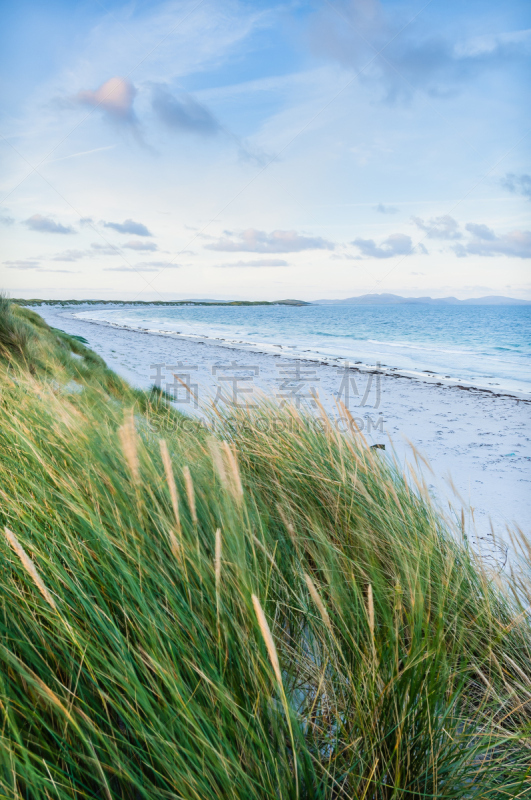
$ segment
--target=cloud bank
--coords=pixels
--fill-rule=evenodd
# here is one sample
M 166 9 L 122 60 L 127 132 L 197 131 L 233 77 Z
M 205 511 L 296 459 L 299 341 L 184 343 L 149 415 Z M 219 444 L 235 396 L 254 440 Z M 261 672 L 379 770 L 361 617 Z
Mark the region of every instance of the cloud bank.
M 322 249 L 333 250 L 336 245 L 320 237 L 308 237 L 299 235 L 296 231 L 288 231 L 276 230 L 270 233 L 250 228 L 242 232 L 239 236 L 239 241 L 227 238 L 221 238 L 214 242 L 206 245 L 206 249 L 228 252 L 246 252 L 269 253 L 297 252 L 314 249 Z
M 450 249 L 456 255 L 461 258 L 472 255 L 489 257 L 499 255 L 515 258 L 531 258 L 531 230 L 513 230 L 505 234 L 498 235 L 485 223 L 466 223 L 462 229 L 456 220 L 447 214 L 425 221 L 417 217 L 412 217 L 412 221 L 425 233 L 428 238 L 454 242 Z M 372 239 L 356 239 L 351 243 L 360 250 L 364 256 L 382 259 L 415 253 L 429 254 L 421 241 L 414 247 L 410 237 L 400 233 L 390 235 L 380 246 Z
M 465 257 L 471 255 L 488 256 L 502 255 L 515 258 L 531 258 L 531 231 L 517 230 L 499 236 L 484 224 L 466 224 L 466 229 L 474 235 L 473 240 L 465 245 L 459 243 L 452 248 L 458 257 Z
M 531 258 L 531 231 L 515 230 L 498 236 L 488 225 L 481 223 L 466 223 L 463 230 L 472 235 L 472 239 L 464 243 L 459 241 L 451 248 L 458 257 L 465 257 L 470 255 L 487 256 L 502 255 L 518 258 Z M 462 240 L 464 236 L 459 224 L 455 219 L 448 215 L 430 219 L 426 222 L 417 217 L 412 217 L 412 221 L 416 224 L 418 228 L 426 233 L 429 238 L 445 240 Z

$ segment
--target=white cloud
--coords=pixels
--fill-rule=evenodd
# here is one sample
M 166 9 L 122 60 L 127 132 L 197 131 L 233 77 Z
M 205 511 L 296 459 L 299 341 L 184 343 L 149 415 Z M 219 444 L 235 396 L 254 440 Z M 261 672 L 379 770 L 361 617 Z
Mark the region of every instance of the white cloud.
M 38 269 L 40 265 L 40 262 L 35 260 L 31 260 L 17 260 L 5 261 L 3 262 L 6 267 L 10 269 L 27 270 L 34 269 Z
M 496 236 L 492 230 L 488 226 L 484 224 L 469 223 L 465 225 L 465 229 L 474 235 L 476 238 L 484 240 L 495 240 Z
M 151 262 L 140 262 L 135 265 L 126 266 L 126 265 L 115 267 L 104 268 L 104 271 L 135 272 L 157 272 L 163 269 L 176 269 L 181 268 L 179 264 L 168 262 L 160 262 L 155 261 Z
M 380 259 L 384 259 L 399 255 L 408 255 L 412 253 L 414 249 L 412 241 L 410 237 L 404 234 L 396 233 L 389 236 L 379 245 L 372 239 L 365 239 L 357 238 L 351 243 L 355 246 L 366 256 Z
M 130 240 L 122 246 L 125 248 L 130 249 L 138 251 L 157 251 L 158 249 L 157 244 L 150 242 L 145 242 L 138 240 Z
M 287 261 L 279 259 L 260 259 L 256 260 L 232 262 L 216 265 L 219 267 L 284 267 L 289 265 Z
M 70 249 L 57 254 L 51 260 L 55 261 L 72 262 L 79 260 L 87 255 L 86 251 L 77 250 L 73 249 Z
M 35 214 L 24 222 L 32 231 L 42 232 L 64 234 L 72 234 L 77 232 L 70 226 L 65 226 L 59 223 L 55 222 L 51 216 L 44 216 L 40 214 Z
M 239 241 L 227 238 L 221 239 L 205 246 L 208 249 L 229 252 L 248 252 L 271 253 L 298 252 L 313 249 L 334 249 L 334 244 L 320 237 L 308 237 L 299 235 L 295 230 L 288 231 L 276 230 L 269 233 L 250 228 L 239 234 Z
M 513 173 L 509 173 L 502 179 L 501 184 L 512 193 L 519 194 L 531 200 L 531 175 L 525 174 L 517 175 Z
M 80 274 L 79 270 L 75 271 L 71 270 L 59 269 L 41 268 L 40 272 L 54 273 L 69 274 Z
M 443 215 L 431 219 L 426 222 L 422 219 L 418 217 L 411 217 L 412 221 L 416 224 L 418 228 L 427 234 L 428 238 L 448 240 L 453 240 L 462 238 L 462 234 L 459 228 L 458 222 L 449 215 Z
M 353 255 L 348 253 L 344 253 L 340 254 L 335 253 L 330 256 L 330 260 L 361 260 L 361 256 L 357 255 Z
M 168 128 L 175 131 L 193 132 L 205 135 L 211 135 L 217 133 L 220 129 L 220 125 L 212 113 L 189 94 L 182 92 L 177 96 L 172 95 L 167 86 L 159 84 L 153 87 L 152 96 L 152 108 L 159 120 Z
M 167 261 L 146 261 L 142 262 L 139 262 L 135 265 L 138 267 L 144 267 L 167 268 L 180 268 L 181 265 L 173 262 Z
M 128 123 L 135 123 L 136 119 L 133 109 L 133 104 L 137 91 L 131 82 L 127 78 L 112 77 L 95 90 L 81 90 L 71 99 L 82 105 L 98 108 L 108 115 L 111 119 Z
M 144 224 L 135 221 L 131 219 L 127 219 L 123 223 L 107 222 L 103 222 L 104 227 L 113 229 L 120 233 L 151 237 L 153 235 Z
M 95 252 L 95 254 L 110 255 L 121 255 L 120 249 L 109 244 L 92 243 L 91 247 Z

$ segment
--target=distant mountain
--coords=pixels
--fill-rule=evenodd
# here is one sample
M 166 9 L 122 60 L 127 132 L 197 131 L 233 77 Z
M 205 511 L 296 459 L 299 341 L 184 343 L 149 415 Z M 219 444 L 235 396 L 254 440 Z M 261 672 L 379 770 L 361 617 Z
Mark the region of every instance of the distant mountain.
M 523 300 L 500 296 L 490 296 L 460 300 L 454 297 L 437 298 L 425 297 L 410 298 L 392 294 L 367 294 L 361 296 L 348 298 L 341 300 L 321 300 L 313 301 L 313 304 L 326 305 L 392 305 L 401 304 L 418 305 L 422 304 L 437 305 L 531 305 L 531 301 Z
M 468 305 L 531 305 L 531 301 L 519 299 L 510 298 L 503 296 L 486 296 L 486 297 L 470 299 L 461 302 Z

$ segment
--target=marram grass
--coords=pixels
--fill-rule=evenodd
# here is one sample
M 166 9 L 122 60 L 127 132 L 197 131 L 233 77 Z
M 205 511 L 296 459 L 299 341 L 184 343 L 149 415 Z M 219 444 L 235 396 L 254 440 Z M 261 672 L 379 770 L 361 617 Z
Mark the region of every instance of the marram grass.
M 34 313 L 7 306 L 0 310 L 0 584 L 0 796 L 15 799 L 117 798 L 144 799 L 276 798 L 380 800 L 525 798 L 531 796 L 531 632 L 527 608 L 531 595 L 526 564 L 514 577 L 489 575 L 433 508 L 425 492 L 356 436 L 345 436 L 285 409 L 280 416 L 267 405 L 248 414 L 217 415 L 216 434 L 183 431 L 180 417 L 161 397 L 133 391 L 78 341 L 50 329 Z

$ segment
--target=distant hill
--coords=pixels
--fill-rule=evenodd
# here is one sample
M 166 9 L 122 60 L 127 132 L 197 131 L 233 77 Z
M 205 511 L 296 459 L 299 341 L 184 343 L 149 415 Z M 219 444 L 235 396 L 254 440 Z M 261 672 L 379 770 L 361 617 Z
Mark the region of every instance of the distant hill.
M 304 301 L 293 299 L 287 299 L 285 300 L 273 301 L 272 305 L 273 304 L 278 305 L 278 304 L 283 305 L 302 306 L 311 305 L 312 303 Z
M 194 298 L 192 299 L 186 299 L 177 302 L 187 303 L 199 303 L 204 304 L 204 303 L 220 305 L 218 304 L 224 304 L 231 301 L 211 299 L 205 298 Z M 169 302 L 175 302 L 177 301 L 166 301 Z
M 58 300 L 24 299 L 13 299 L 14 303 L 23 306 L 56 305 L 60 306 L 77 305 L 97 305 L 120 306 L 181 306 L 186 305 L 209 306 L 213 305 L 216 306 L 222 305 L 227 306 L 269 306 L 274 305 L 305 306 L 312 305 L 309 302 L 295 299 L 289 299 L 273 301 L 232 301 L 208 299 L 192 299 L 173 301 L 141 301 L 137 300 L 133 301 L 123 300 L 99 300 L 95 299 L 83 300 Z
M 418 297 L 414 298 L 401 296 L 392 294 L 368 294 L 360 296 L 347 298 L 342 300 L 316 300 L 312 304 L 329 305 L 394 305 L 399 304 L 418 305 L 422 304 L 437 305 L 531 305 L 531 301 L 524 300 L 500 296 L 490 296 L 460 300 L 454 297 L 437 298 L 425 297 Z

